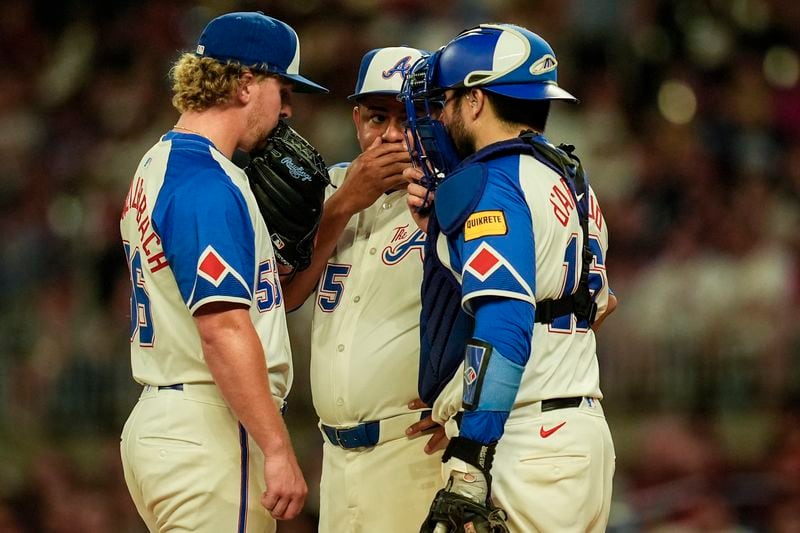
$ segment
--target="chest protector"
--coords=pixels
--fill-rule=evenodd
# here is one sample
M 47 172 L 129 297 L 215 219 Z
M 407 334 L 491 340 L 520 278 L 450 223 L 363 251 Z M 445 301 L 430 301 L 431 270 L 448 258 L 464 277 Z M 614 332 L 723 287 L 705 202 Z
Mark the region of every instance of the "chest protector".
M 429 219 L 421 297 L 422 304 L 420 328 L 421 339 L 420 368 L 418 383 L 420 398 L 430 405 L 453 376 L 464 357 L 464 348 L 474 329 L 474 319 L 461 308 L 461 286 L 449 269 L 440 261 L 436 253 L 436 246 L 440 232 L 451 238 L 457 238 L 469 216 L 474 210 L 483 193 L 488 177 L 486 162 L 508 155 L 530 155 L 564 178 L 576 204 L 584 239 L 580 280 L 575 292 L 557 299 L 542 300 L 536 303 L 535 322 L 546 324 L 561 316 L 575 314 L 577 318 L 593 323 L 597 307 L 590 294 L 588 276 L 593 255 L 588 245 L 589 193 L 588 180 L 571 145 L 552 146 L 543 137 L 532 132 L 524 132 L 519 137 L 490 145 L 470 157 L 438 186 L 435 208 Z

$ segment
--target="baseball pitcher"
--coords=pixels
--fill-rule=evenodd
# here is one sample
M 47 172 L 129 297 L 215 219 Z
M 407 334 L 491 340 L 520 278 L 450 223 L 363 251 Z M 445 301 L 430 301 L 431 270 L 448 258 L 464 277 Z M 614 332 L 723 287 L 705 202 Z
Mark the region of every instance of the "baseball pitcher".
M 302 508 L 307 490 L 279 411 L 292 383 L 292 363 L 283 301 L 271 239 L 244 171 L 230 161 L 236 147 L 249 152 L 262 144 L 281 119 L 291 116 L 290 91 L 322 92 L 326 90 L 298 74 L 299 43 L 292 27 L 260 13 L 229 13 L 212 20 L 204 29 L 194 53 L 183 54 L 172 69 L 175 106 L 181 113 L 178 123 L 145 154 L 135 172 L 121 215 L 120 228 L 132 284 L 130 341 L 133 377 L 144 389 L 122 431 L 121 452 L 126 482 L 137 509 L 150 531 L 271 532 L 276 530 L 275 519 L 292 519 Z

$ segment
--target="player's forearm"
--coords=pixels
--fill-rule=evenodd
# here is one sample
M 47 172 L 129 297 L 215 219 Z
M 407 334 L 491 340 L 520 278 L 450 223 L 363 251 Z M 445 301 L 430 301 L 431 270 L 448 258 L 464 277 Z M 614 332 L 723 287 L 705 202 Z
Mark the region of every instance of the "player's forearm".
M 287 432 L 271 394 L 263 349 L 250 319 L 248 310 L 239 308 L 217 313 L 201 314 L 195 317 L 201 338 L 204 357 L 215 381 L 223 396 L 235 415 L 265 453 L 282 453 L 291 448 Z
M 312 261 L 308 268 L 282 281 L 282 287 L 286 308 L 291 311 L 301 306 L 316 287 L 329 258 L 333 255 L 337 242 L 353 213 L 335 192 L 325 203 L 312 256 Z
M 461 436 L 486 444 L 499 440 L 503 433 L 505 422 L 513 406 L 524 368 L 530 356 L 534 316 L 534 307 L 528 302 L 516 299 L 485 297 L 472 302 L 475 309 L 475 325 L 474 336 L 467 348 L 468 360 L 472 344 L 478 350 L 486 350 L 479 363 L 483 374 L 482 384 L 472 387 L 472 392 L 466 391 L 464 399 L 476 405 L 465 412 L 460 429 Z M 473 365 L 479 362 L 469 361 Z

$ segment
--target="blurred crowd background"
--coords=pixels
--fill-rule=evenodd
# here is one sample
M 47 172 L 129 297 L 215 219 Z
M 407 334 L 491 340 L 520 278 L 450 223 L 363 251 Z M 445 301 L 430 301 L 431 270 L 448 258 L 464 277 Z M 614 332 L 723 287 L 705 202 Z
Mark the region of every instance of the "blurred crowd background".
M 514 22 L 537 32 L 552 44 L 559 59 L 559 83 L 581 99 L 581 105 L 554 104 L 547 132 L 552 141 L 575 143 L 599 196 L 610 232 L 608 273 L 621 305 L 598 334 L 604 404 L 617 447 L 617 471 L 610 531 L 800 531 L 800 328 L 796 327 L 800 294 L 800 8 L 795 0 L 383 0 L 172 1 L 0 0 L 0 519 L 0 532 L 143 532 L 122 478 L 118 447 L 120 429 L 140 390 L 130 377 L 128 346 L 129 279 L 118 234 L 119 211 L 138 159 L 177 119 L 166 71 L 182 50 L 191 49 L 207 20 L 233 10 L 260 10 L 293 24 L 301 38 L 301 72 L 332 89 L 330 96 L 296 96 L 293 125 L 318 146 L 329 164 L 351 159 L 358 153 L 348 105 L 361 55 L 373 47 L 405 44 L 434 50 L 465 28 L 488 21 Z M 280 526 L 280 532 L 314 532 L 321 444 L 307 386 L 307 340 L 293 326 L 297 375 L 287 420 L 311 489 L 305 516 Z

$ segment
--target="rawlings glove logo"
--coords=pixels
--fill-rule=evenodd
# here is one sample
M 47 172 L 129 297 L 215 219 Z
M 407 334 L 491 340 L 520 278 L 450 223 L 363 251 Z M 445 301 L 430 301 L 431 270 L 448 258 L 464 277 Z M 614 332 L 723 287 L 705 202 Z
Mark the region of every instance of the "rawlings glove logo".
M 274 245 L 277 249 L 282 250 L 285 246 L 285 244 L 283 240 L 277 234 L 273 233 L 272 235 L 271 233 L 271 239 Z
M 289 170 L 290 175 L 294 178 L 305 182 L 306 181 L 310 182 L 313 178 L 307 172 L 304 168 L 298 165 L 288 156 L 281 159 L 281 163 Z

